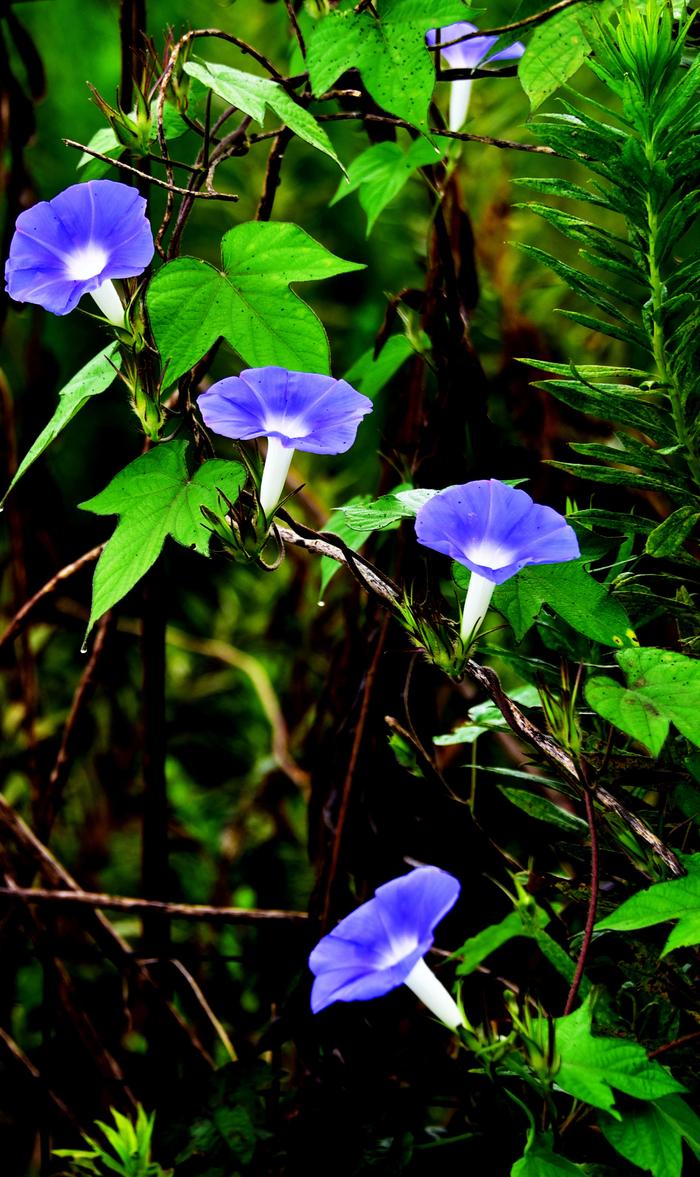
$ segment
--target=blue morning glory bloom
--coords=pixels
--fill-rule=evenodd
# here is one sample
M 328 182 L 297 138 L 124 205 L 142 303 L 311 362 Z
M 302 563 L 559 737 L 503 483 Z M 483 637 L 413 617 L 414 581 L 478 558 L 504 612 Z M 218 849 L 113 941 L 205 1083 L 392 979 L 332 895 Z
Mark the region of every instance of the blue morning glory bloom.
M 286 479 L 295 449 L 318 454 L 337 454 L 346 452 L 353 445 L 361 419 L 372 410 L 372 402 L 345 382 L 325 375 L 292 371 L 276 366 L 243 370 L 240 376 L 221 379 L 197 399 L 204 422 L 215 432 L 232 439 L 247 440 L 264 436 L 269 439 L 260 492 L 260 504 L 266 517 L 270 518 L 283 494 Z
M 441 52 L 450 67 L 454 69 L 475 69 L 481 66 L 500 61 L 517 60 L 525 53 L 525 47 L 519 40 L 490 56 L 490 51 L 500 38 L 492 35 L 474 37 L 456 44 L 446 46 Z M 465 121 L 470 100 L 472 81 L 467 79 L 460 79 L 451 83 L 449 129 L 453 131 L 459 131 Z M 457 22 L 437 30 L 430 30 L 427 34 L 428 45 L 452 41 L 465 34 L 478 32 L 476 26 L 468 22 Z
M 536 504 L 526 492 L 492 479 L 449 487 L 429 499 L 417 512 L 415 525 L 418 542 L 448 556 L 471 570 L 469 588 L 462 617 L 461 638 L 468 645 L 484 618 L 495 587 L 511 577 L 526 565 L 556 563 L 576 559 L 580 554 L 576 534 L 561 514 L 549 507 Z
M 5 271 L 7 292 L 15 301 L 35 303 L 58 315 L 64 315 L 74 309 L 83 295 L 89 292 L 108 321 L 120 326 L 124 324 L 124 309 L 111 279 L 141 275 L 154 254 L 152 231 L 145 215 L 146 201 L 135 188 L 109 180 L 96 180 L 71 186 L 50 201 L 41 201 L 18 216 Z
M 433 929 L 456 902 L 461 886 L 452 875 L 434 866 L 423 866 L 378 887 L 374 897 L 343 919 L 332 932 L 322 938 L 309 956 L 309 966 L 315 977 L 311 995 L 311 1008 L 315 1014 L 336 1001 L 366 1000 L 380 996 L 405 983 L 442 1022 L 454 1029 L 463 1024 L 462 1014 L 451 996 L 425 963 L 423 957 L 433 943 Z

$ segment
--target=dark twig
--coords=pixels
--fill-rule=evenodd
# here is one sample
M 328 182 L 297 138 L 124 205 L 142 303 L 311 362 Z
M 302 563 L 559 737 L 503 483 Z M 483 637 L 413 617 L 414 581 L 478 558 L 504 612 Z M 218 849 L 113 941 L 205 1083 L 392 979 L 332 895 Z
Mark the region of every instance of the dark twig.
M 117 896 L 79 890 L 54 890 L 39 888 L 16 888 L 0 887 L 0 899 L 6 903 L 19 902 L 62 907 L 79 907 L 101 910 L 114 910 L 133 915 L 156 913 L 164 918 L 227 924 L 249 925 L 253 926 L 266 923 L 304 923 L 307 918 L 306 912 L 269 909 L 226 907 L 188 904 Z M 131 956 L 130 949 L 125 945 L 127 953 Z
M 385 612 L 377 637 L 371 661 L 365 676 L 360 709 L 355 729 L 351 751 L 342 789 L 325 889 L 324 902 L 321 923 L 324 930 L 327 926 L 331 911 L 332 896 L 340 859 L 344 833 L 356 769 L 364 734 L 372 692 L 380 660 L 384 650 L 390 615 Z
M 112 614 L 107 613 L 100 620 L 88 662 L 74 693 L 69 714 L 64 727 L 60 748 L 45 791 L 38 807 L 36 826 L 38 835 L 44 840 L 48 837 L 54 822 L 60 802 L 62 793 L 70 768 L 70 756 L 75 740 L 75 733 L 82 713 L 91 696 L 94 689 L 97 666 L 103 652 Z
M 672 1041 L 658 1047 L 648 1054 L 648 1059 L 653 1059 L 671 1050 L 684 1045 L 692 1041 L 696 1041 L 700 1036 L 700 1030 L 698 1030 L 684 1035 Z
M 473 141 L 501 148 L 555 156 L 559 153 L 544 145 L 525 144 L 514 141 L 463 132 L 450 131 L 444 128 L 431 127 L 428 132 L 432 135 L 466 142 Z M 351 111 L 316 115 L 317 122 L 332 121 L 356 120 L 382 123 L 415 131 L 414 127 L 406 121 L 398 118 L 361 111 Z M 265 138 L 270 138 L 279 133 L 279 127 L 276 131 L 265 132 L 250 137 L 250 142 L 258 142 Z
M 23 630 L 29 616 L 40 603 L 48 596 L 55 592 L 62 582 L 69 578 L 99 557 L 105 545 L 100 545 L 83 554 L 76 560 L 65 566 L 48 581 L 29 599 L 15 615 L 5 631 L 0 636 L 0 650 Z
M 462 35 L 450 41 L 438 42 L 429 47 L 431 51 L 438 52 L 450 46 L 468 41 L 476 37 L 500 35 L 523 28 L 541 23 L 562 11 L 581 1 L 579 0 L 557 0 L 559 1 L 547 9 L 511 23 L 490 29 L 484 30 L 479 29 Z
M 4 1029 L 0 1026 L 0 1040 L 16 1062 L 20 1064 L 30 1079 L 37 1083 L 41 1083 L 41 1073 L 13 1039 Z M 46 1093 L 53 1104 L 71 1124 L 78 1126 L 77 1118 L 58 1095 L 49 1089 Z
M 293 133 L 287 129 L 283 129 L 276 137 L 268 159 L 263 188 L 255 219 L 259 221 L 268 221 L 271 216 L 276 192 L 280 182 L 281 170 L 285 152 Z
M 182 188 L 167 180 L 162 180 L 138 169 L 120 160 L 97 151 L 76 141 L 64 138 L 63 143 L 67 146 L 75 148 L 112 165 L 171 192 L 200 199 L 217 200 L 232 202 L 237 202 L 239 198 L 238 194 L 225 193 L 210 191 L 193 191 L 189 188 Z M 165 164 L 165 160 L 159 157 L 155 157 L 159 163 Z M 190 169 L 194 171 L 199 169 Z
M 599 884 L 599 865 L 598 842 L 593 795 L 588 779 L 586 765 L 581 763 L 581 782 L 591 845 L 591 875 L 590 892 L 586 922 L 580 951 L 564 1010 L 564 1016 L 569 1015 L 572 1011 L 583 976 L 593 934 L 596 916 Z
M 298 22 L 297 16 L 293 4 L 293 0 L 285 0 L 285 4 L 291 25 L 298 43 L 301 52 L 304 57 L 306 56 L 306 49 L 304 37 Z
M 194 1032 L 183 1020 L 175 1008 L 165 1000 L 162 992 L 154 982 L 147 969 L 136 962 L 128 944 L 107 919 L 97 909 L 90 912 L 89 932 L 108 958 L 121 970 L 125 970 L 156 1000 L 160 1003 L 169 1016 L 171 1027 L 177 1030 L 197 1056 L 209 1066 L 213 1066 L 213 1061 Z M 49 883 L 70 893 L 83 894 L 77 882 L 33 832 L 0 792 L 0 823 Z

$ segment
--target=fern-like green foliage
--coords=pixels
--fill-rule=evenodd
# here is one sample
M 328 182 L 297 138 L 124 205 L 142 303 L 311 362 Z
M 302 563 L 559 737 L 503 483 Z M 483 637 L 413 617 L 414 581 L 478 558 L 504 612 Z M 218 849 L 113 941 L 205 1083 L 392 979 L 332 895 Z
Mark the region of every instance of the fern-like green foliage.
M 586 273 L 531 245 L 522 246 L 528 254 L 546 264 L 595 309 L 594 313 L 562 310 L 569 319 L 628 345 L 637 367 L 577 366 L 535 363 L 555 376 L 539 384 L 571 407 L 616 423 L 622 429 L 613 446 L 575 443 L 572 448 L 587 459 L 585 463 L 555 463 L 592 481 L 666 493 L 677 510 L 647 536 L 646 551 L 652 555 L 677 555 L 700 518 L 700 345 L 697 291 L 700 253 L 683 247 L 700 211 L 700 183 L 697 162 L 697 134 L 700 127 L 700 59 L 687 60 L 684 47 L 693 17 L 675 20 L 671 0 L 628 1 L 618 17 L 599 24 L 590 67 L 611 93 L 611 108 L 575 93 L 576 106 L 563 100 L 563 111 L 541 115 L 534 128 L 539 139 L 562 156 L 576 161 L 593 176 L 587 186 L 552 178 L 522 181 L 539 192 L 591 205 L 590 219 L 537 202 L 529 207 L 577 244 Z M 613 214 L 603 227 L 596 220 L 597 208 Z
M 96 1120 L 95 1126 L 104 1138 L 104 1143 L 84 1134 L 87 1149 L 56 1149 L 53 1154 L 68 1162 L 69 1168 L 63 1171 L 67 1177 L 105 1177 L 115 1174 L 119 1177 L 172 1177 L 173 1170 L 165 1170 L 157 1163 L 151 1160 L 151 1145 L 154 1126 L 155 1114 L 147 1114 L 140 1104 L 134 1121 L 112 1108 L 114 1126 Z

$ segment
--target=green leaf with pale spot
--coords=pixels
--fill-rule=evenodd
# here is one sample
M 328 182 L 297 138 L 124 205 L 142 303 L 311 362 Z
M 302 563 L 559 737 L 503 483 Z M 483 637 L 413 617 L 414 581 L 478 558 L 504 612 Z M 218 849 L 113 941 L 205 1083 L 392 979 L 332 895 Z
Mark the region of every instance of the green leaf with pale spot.
M 426 46 L 425 35 L 428 29 L 472 18 L 475 11 L 457 0 L 432 0 L 429 5 L 422 0 L 378 0 L 376 17 L 369 11 L 331 11 L 315 26 L 307 42 L 307 62 L 313 93 L 319 96 L 350 68 L 358 68 L 370 94 L 382 108 L 422 129 L 426 130 L 428 110 L 435 82 L 434 58 Z
M 688 873 L 685 877 L 656 884 L 634 895 L 596 925 L 597 930 L 631 931 L 651 926 L 670 920 L 679 921 L 669 935 L 661 955 L 665 955 L 676 948 L 700 944 L 700 853 L 685 860 L 685 865 Z
M 592 678 L 586 683 L 585 696 L 590 706 L 605 719 L 647 746 L 653 755 L 658 755 L 665 741 L 670 723 L 674 724 L 687 739 L 700 746 L 700 661 L 676 652 L 653 648 L 619 650 L 616 659 L 627 678 L 627 688 L 604 676 Z
M 77 372 L 59 394 L 59 402 L 53 415 L 20 463 L 5 494 L 0 502 L 0 507 L 19 480 L 91 398 L 102 393 L 113 383 L 121 362 L 118 345 L 112 342 Z
M 630 1040 L 594 1035 L 591 1028 L 591 1006 L 589 999 L 574 1013 L 555 1020 L 555 1049 L 559 1065 L 553 1076 L 557 1085 L 569 1094 L 620 1119 L 620 1114 L 615 1108 L 615 1090 L 642 1100 L 652 1100 L 686 1090 L 657 1061 L 648 1059 L 644 1046 Z
M 586 33 L 591 31 L 595 17 L 593 13 L 594 7 L 599 15 L 608 5 L 581 3 L 554 15 L 535 29 L 527 47 L 527 51 L 520 60 L 518 74 L 533 111 L 547 98 L 568 81 L 584 62 L 591 52 L 591 45 Z
M 605 586 L 596 580 L 586 569 L 587 558 L 560 563 L 526 567 L 509 580 L 496 588 L 492 601 L 493 608 L 502 613 L 510 623 L 519 642 L 534 623 L 543 605 L 547 605 L 578 632 L 606 646 L 619 646 L 636 640 L 626 611 Z
M 131 590 L 157 559 L 167 536 L 204 556 L 208 556 L 210 533 L 204 524 L 200 507 L 205 506 L 214 511 L 220 509 L 219 488 L 230 502 L 235 502 L 246 480 L 246 471 L 240 463 L 224 460 L 206 460 L 194 473 L 190 473 L 187 463 L 187 442 L 177 440 L 162 444 L 140 456 L 117 474 L 103 491 L 79 506 L 96 514 L 121 516 L 115 532 L 106 544 L 95 568 L 91 611 L 87 633 L 91 630 L 96 621 Z
M 331 206 L 358 189 L 360 203 L 367 216 L 367 235 L 369 236 L 378 217 L 383 210 L 403 188 L 411 176 L 419 167 L 439 162 L 442 153 L 433 144 L 423 138 L 413 141 L 406 153 L 397 142 L 387 141 L 372 145 L 355 158 L 347 170 L 347 180 L 342 180 L 330 203 Z
M 183 67 L 186 73 L 196 78 L 220 97 L 262 125 L 269 107 L 294 134 L 331 158 L 342 167 L 329 137 L 317 120 L 286 91 L 280 83 L 221 64 L 202 61 L 188 61 Z
M 155 341 L 167 370 L 167 380 L 170 385 L 197 363 L 221 335 L 251 367 L 276 365 L 297 370 L 326 374 L 330 372 L 328 340 L 322 324 L 311 308 L 289 289 L 291 283 L 321 279 L 365 268 L 361 265 L 338 258 L 294 224 L 275 222 L 244 222 L 225 234 L 222 241 L 223 272 L 198 259 L 185 257 L 166 264 L 155 275 L 148 288 L 147 306 Z

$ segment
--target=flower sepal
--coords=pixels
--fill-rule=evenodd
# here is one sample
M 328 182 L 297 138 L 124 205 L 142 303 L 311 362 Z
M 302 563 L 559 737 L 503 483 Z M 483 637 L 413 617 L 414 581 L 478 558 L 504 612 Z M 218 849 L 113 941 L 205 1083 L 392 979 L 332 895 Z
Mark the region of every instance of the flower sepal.
M 455 626 L 446 618 L 436 615 L 428 617 L 423 611 L 415 606 L 409 598 L 405 597 L 397 606 L 400 623 L 406 631 L 411 641 L 424 655 L 427 660 L 457 682 L 463 678 L 471 647 L 463 642 Z
M 132 112 L 127 113 L 118 106 L 112 107 L 93 86 L 88 83 L 92 98 L 107 121 L 119 143 L 135 154 L 141 156 L 149 154 L 152 135 L 152 121 L 148 103 L 137 86 L 137 106 Z

